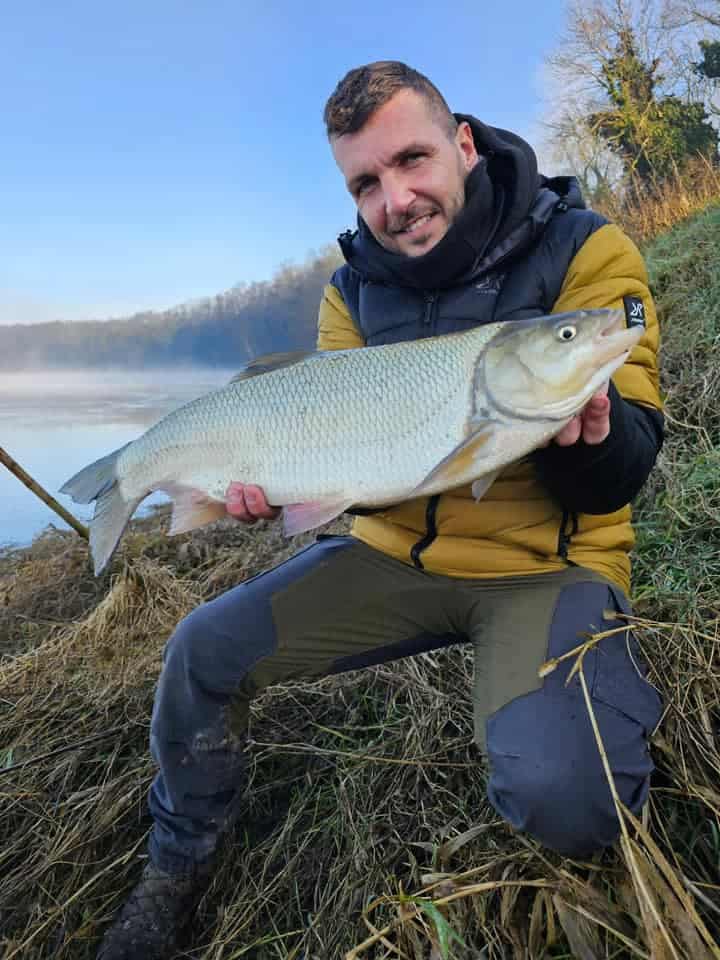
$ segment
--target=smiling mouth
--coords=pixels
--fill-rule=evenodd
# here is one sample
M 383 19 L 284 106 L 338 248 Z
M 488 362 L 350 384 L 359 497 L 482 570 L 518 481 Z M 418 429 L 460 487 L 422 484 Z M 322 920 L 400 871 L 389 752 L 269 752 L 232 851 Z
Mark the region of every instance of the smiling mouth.
M 402 228 L 402 229 L 395 231 L 395 234 L 412 234 L 424 226 L 436 215 L 432 212 L 423 215 L 413 220 Z

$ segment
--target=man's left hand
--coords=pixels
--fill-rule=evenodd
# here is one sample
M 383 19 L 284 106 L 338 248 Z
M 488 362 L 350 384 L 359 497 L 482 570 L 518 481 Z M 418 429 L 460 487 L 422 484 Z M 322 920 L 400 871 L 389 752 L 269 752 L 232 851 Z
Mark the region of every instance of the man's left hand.
M 554 442 L 560 446 L 569 446 L 576 443 L 581 437 L 587 445 L 596 445 L 602 443 L 608 436 L 610 432 L 610 400 L 607 394 L 609 385 L 606 383 L 590 400 L 580 413 L 574 417 L 554 438 Z

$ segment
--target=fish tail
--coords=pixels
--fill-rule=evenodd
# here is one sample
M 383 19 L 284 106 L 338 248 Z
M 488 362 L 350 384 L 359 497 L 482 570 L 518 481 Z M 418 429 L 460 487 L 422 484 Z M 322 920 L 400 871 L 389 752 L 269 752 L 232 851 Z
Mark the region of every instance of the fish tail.
M 64 483 L 60 489 L 61 493 L 69 495 L 77 503 L 88 503 L 98 498 L 108 488 L 116 482 L 116 463 L 120 454 L 128 444 L 97 460 L 85 467 Z
M 133 513 L 143 498 L 130 501 L 125 500 L 117 483 L 116 462 L 124 446 L 110 454 L 88 465 L 72 477 L 61 487 L 60 492 L 71 496 L 76 503 L 88 503 L 95 500 L 94 516 L 90 524 L 90 548 L 94 564 L 94 572 L 97 577 L 108 563 Z

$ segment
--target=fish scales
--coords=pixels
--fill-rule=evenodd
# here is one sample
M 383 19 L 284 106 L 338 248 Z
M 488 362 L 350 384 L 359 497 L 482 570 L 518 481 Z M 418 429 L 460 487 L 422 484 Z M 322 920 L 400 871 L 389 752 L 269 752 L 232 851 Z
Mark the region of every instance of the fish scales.
M 174 501 L 170 533 L 186 531 L 226 516 L 225 495 L 231 481 L 261 485 L 269 503 L 282 506 L 286 534 L 297 533 L 323 524 L 352 506 L 376 506 L 440 492 L 471 482 L 474 497 L 482 497 L 499 471 L 557 433 L 626 359 L 642 335 L 642 328 L 625 329 L 623 310 L 591 310 L 483 326 L 461 333 L 408 342 L 320 354 L 294 362 L 286 356 L 253 364 L 243 377 L 172 412 L 135 441 L 84 468 L 61 488 L 78 502 L 97 501 L 89 536 L 96 574 L 105 567 L 136 507 L 154 490 L 164 490 Z
M 186 482 L 222 499 L 230 479 L 251 481 L 263 486 L 272 503 L 345 493 L 351 479 L 354 494 L 379 502 L 419 481 L 433 465 L 462 439 L 471 410 L 470 383 L 479 345 L 491 338 L 496 325 L 491 329 L 478 328 L 471 334 L 417 342 L 413 357 L 408 357 L 407 344 L 393 344 L 394 349 L 367 349 L 357 358 L 353 350 L 303 362 L 231 384 L 172 413 L 122 454 L 117 464 L 123 495 L 132 500 L 147 489 L 148 461 L 156 477 L 177 482 L 183 474 Z M 194 437 L 197 445 L 197 463 L 187 472 Z

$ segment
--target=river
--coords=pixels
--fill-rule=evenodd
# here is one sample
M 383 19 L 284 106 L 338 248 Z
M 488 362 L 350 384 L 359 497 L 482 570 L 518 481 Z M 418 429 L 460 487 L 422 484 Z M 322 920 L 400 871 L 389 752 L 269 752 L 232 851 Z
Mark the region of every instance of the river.
M 80 520 L 86 521 L 91 517 L 93 506 L 74 504 L 69 497 L 59 494 L 59 489 L 66 480 L 85 465 L 137 437 L 160 417 L 185 402 L 227 382 L 233 371 L 210 369 L 191 369 L 135 372 L 117 371 L 27 372 L 15 374 L 0 373 L 0 446 Z M 0 463 L 0 545 L 27 544 L 50 523 L 64 529 L 67 525 Z M 154 494 L 144 505 L 165 500 L 162 494 Z

